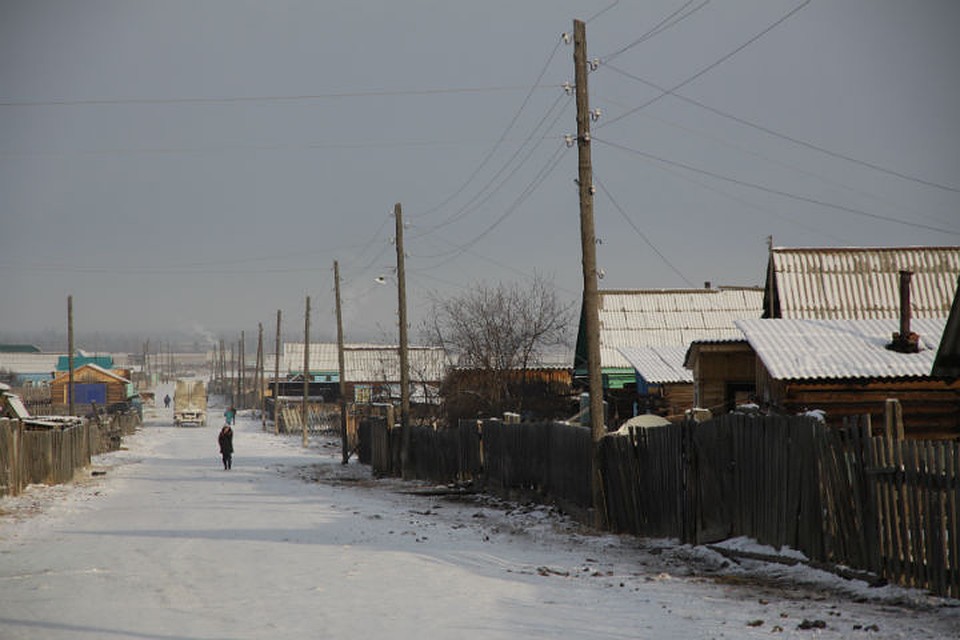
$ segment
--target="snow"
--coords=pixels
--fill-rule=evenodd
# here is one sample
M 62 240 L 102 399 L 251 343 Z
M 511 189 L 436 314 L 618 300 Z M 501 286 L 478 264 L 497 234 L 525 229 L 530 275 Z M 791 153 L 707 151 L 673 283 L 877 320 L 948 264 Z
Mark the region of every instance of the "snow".
M 354 637 L 429 638 L 771 638 L 954 638 L 960 635 L 960 603 L 894 587 L 873 588 L 807 567 L 728 559 L 707 548 L 591 532 L 546 506 L 508 503 L 491 497 L 427 495 L 428 484 L 372 478 L 368 466 L 339 464 L 339 441 L 317 436 L 303 449 L 299 437 L 262 433 L 259 419 L 241 414 L 236 426 L 234 470 L 223 471 L 215 444 L 220 410 L 212 406 L 208 428 L 173 428 L 171 409 L 146 408 L 147 426 L 125 441 L 123 450 L 98 457 L 89 473 L 70 486 L 31 487 L 21 497 L 0 499 L 0 638 L 93 639 L 349 638 Z M 778 554 L 742 538 L 724 542 L 726 548 Z M 802 559 L 796 552 L 781 550 L 778 555 Z

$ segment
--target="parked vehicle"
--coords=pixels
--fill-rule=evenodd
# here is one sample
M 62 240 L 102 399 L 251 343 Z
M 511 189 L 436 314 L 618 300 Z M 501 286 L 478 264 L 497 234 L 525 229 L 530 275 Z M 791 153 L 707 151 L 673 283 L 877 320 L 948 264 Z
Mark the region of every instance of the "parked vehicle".
M 174 395 L 174 425 L 179 427 L 190 424 L 205 426 L 206 420 L 207 399 L 205 386 L 203 380 L 177 380 Z

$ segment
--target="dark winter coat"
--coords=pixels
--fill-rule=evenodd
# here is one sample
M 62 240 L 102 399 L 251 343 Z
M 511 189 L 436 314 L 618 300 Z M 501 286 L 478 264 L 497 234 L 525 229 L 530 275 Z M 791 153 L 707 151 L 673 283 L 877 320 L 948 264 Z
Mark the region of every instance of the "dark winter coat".
M 233 430 L 228 426 L 224 426 L 221 430 L 218 439 L 221 455 L 232 455 L 233 451 Z

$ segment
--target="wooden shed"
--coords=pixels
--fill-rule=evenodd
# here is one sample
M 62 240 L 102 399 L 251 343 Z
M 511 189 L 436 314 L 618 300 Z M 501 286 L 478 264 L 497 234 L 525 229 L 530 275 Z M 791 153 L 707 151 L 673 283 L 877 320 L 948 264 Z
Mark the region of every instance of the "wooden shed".
M 681 419 L 687 410 L 694 407 L 694 389 L 692 373 L 684 367 L 684 358 L 688 347 L 672 345 L 660 347 L 622 347 L 618 350 L 634 368 L 636 383 L 636 403 L 633 413 L 637 415 L 649 413 L 673 419 Z
M 756 355 L 746 340 L 722 340 L 716 341 L 705 340 L 692 343 L 685 357 L 684 366 L 692 370 L 693 384 L 693 401 L 695 407 L 708 409 L 713 413 L 724 413 L 734 410 L 737 406 L 753 400 L 756 395 Z
M 88 411 L 92 402 L 102 409 L 112 404 L 125 401 L 132 392 L 132 385 L 129 379 L 115 372 L 91 363 L 77 368 L 74 372 L 74 399 L 75 411 Z M 51 384 L 51 396 L 54 412 L 66 412 L 69 403 L 69 372 L 64 372 L 57 375 Z
M 898 399 L 902 407 L 905 435 L 918 439 L 960 439 L 960 379 L 931 376 L 932 366 L 946 319 L 915 319 L 912 326 L 918 337 L 918 351 L 904 354 L 890 348 L 897 325 L 895 320 L 762 319 L 736 322 L 756 356 L 756 393 L 773 410 L 790 414 L 816 409 L 825 411 L 829 423 L 838 424 L 844 417 L 870 414 L 876 424 L 881 424 L 887 398 Z

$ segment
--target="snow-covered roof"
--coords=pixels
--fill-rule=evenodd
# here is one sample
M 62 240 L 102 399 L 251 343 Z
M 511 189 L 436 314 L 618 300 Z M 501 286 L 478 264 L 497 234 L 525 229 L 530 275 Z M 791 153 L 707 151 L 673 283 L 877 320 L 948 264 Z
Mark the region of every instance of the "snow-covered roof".
M 600 346 L 602 366 L 626 368 L 632 366 L 618 349 L 622 347 L 640 347 L 687 346 L 695 340 L 740 339 L 741 335 L 734 325 L 734 320 L 745 318 L 759 318 L 762 312 L 762 288 L 721 288 L 714 289 L 648 290 L 623 291 L 609 290 L 600 292 Z
M 911 285 L 911 311 L 914 318 L 938 318 L 947 316 L 957 287 L 957 278 L 960 273 L 960 247 L 842 248 L 792 248 L 774 247 L 771 252 L 771 262 L 767 269 L 773 268 L 781 318 L 898 318 L 900 305 L 899 288 L 899 270 L 907 270 L 913 273 Z
M 104 368 L 94 363 L 88 363 L 77 367 L 74 371 L 75 374 L 84 369 L 88 369 L 115 380 L 122 383 L 129 384 L 131 381 L 118 374 L 113 371 Z M 61 372 L 57 375 L 56 380 L 61 380 L 69 377 L 69 371 Z
M 913 319 L 910 329 L 920 335 L 920 352 L 910 354 L 900 353 L 886 348 L 899 325 L 897 320 L 755 319 L 737 321 L 736 324 L 773 378 L 783 380 L 822 379 L 904 378 L 929 376 L 945 322 L 944 318 L 934 319 Z
M 656 347 L 622 347 L 618 349 L 621 354 L 644 380 L 651 384 L 660 384 L 693 382 L 692 372 L 684 367 L 684 359 L 687 350 L 687 346 L 658 346 Z
M 344 346 L 345 381 L 352 382 L 395 381 L 400 380 L 400 373 L 398 347 L 391 345 L 352 344 Z M 447 359 L 443 349 L 435 347 L 410 346 L 408 350 L 408 363 L 411 381 L 439 381 L 443 379 L 447 364 Z M 336 343 L 310 343 L 309 366 L 311 371 L 329 371 L 334 372 L 339 371 L 338 352 Z M 285 343 L 281 369 L 286 373 L 302 371 L 304 354 L 303 343 Z
M 19 374 L 35 374 L 44 373 L 49 374 L 56 371 L 58 360 L 62 354 L 54 353 L 31 353 L 9 352 L 0 352 L 0 369 Z

